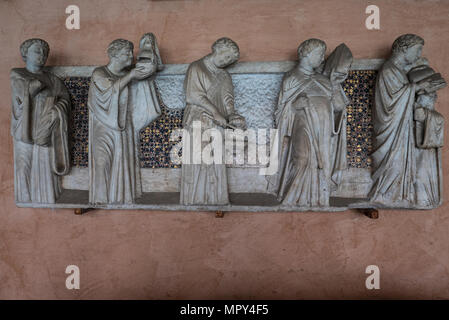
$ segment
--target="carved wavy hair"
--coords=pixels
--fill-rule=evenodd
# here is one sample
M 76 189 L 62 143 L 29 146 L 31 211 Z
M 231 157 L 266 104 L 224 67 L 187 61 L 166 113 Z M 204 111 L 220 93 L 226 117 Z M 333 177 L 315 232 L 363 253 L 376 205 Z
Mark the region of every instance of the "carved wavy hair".
M 129 48 L 132 52 L 134 48 L 133 43 L 127 40 L 123 39 L 116 39 L 110 43 L 107 49 L 107 51 L 109 58 L 111 58 L 117 55 L 119 51 L 123 49 L 124 48 Z
M 38 44 L 43 48 L 45 56 L 48 57 L 49 53 L 50 50 L 49 45 L 45 40 L 37 38 L 34 38 L 26 40 L 21 44 L 20 48 L 20 52 L 22 57 L 25 62 L 28 50 L 32 45 L 37 43 Z
M 325 52 L 327 47 L 324 41 L 315 38 L 311 38 L 311 39 L 306 40 L 299 45 L 297 51 L 299 60 L 307 56 L 315 49 L 320 46 Z
M 238 45 L 234 41 L 229 38 L 225 37 L 224 37 L 215 41 L 212 46 L 212 51 L 215 52 L 224 48 L 228 48 L 231 49 L 235 57 L 238 58 L 239 56 L 239 49 Z
M 393 43 L 392 48 L 392 52 L 395 53 L 399 53 L 404 52 L 409 48 L 417 44 L 424 45 L 424 39 L 416 35 L 412 34 L 406 34 L 399 36 Z

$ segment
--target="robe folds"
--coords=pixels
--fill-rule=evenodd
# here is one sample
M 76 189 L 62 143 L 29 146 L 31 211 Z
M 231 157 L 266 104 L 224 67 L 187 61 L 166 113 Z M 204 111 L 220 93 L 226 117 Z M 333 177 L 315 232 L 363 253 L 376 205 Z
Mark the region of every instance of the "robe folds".
M 152 78 L 134 82 L 120 90 L 120 76 L 113 74 L 106 66 L 96 68 L 92 75 L 88 98 L 89 118 L 89 178 L 90 182 L 89 195 L 89 202 L 95 204 L 113 203 L 122 204 L 132 204 L 142 193 L 142 188 L 140 176 L 140 168 L 138 156 L 139 131 L 160 115 L 161 111 Z
M 416 153 L 413 116 L 414 109 L 416 85 L 409 82 L 407 74 L 389 59 L 382 67 L 377 77 L 375 93 L 375 102 L 373 110 L 373 131 L 374 136 L 372 157 L 373 165 L 372 177 L 373 181 L 373 186 L 370 193 L 370 197 L 372 202 L 388 205 L 388 204 L 405 205 L 416 202 L 415 184 L 416 180 Z
M 55 203 L 62 191 L 60 176 L 68 174 L 70 168 L 70 156 L 68 146 L 68 117 L 70 106 L 69 94 L 62 81 L 54 75 L 45 71 L 41 73 L 32 73 L 22 67 L 11 70 L 12 104 L 11 132 L 14 142 L 15 186 L 15 198 L 17 202 Z M 45 86 L 33 97 L 30 91 L 30 85 L 33 80 L 38 80 Z
M 319 73 L 313 73 L 296 67 L 285 75 L 280 92 L 275 118 L 277 129 L 279 168 L 277 173 L 267 177 L 268 183 L 268 191 L 276 194 L 279 200 L 285 205 L 307 207 L 328 206 L 331 188 L 338 184 L 341 176 L 340 171 L 346 169 L 345 155 L 346 151 L 345 134 L 345 128 L 341 126 L 346 120 L 346 114 L 341 114 L 337 117 L 338 121 L 334 120 L 334 109 L 332 98 L 334 90 L 329 78 Z M 300 97 L 307 97 L 307 102 L 302 101 Z
M 441 147 L 443 146 L 444 134 L 444 119 L 441 114 L 434 110 L 432 105 L 432 108 L 424 108 L 425 112 L 425 122 L 415 121 L 416 155 L 417 178 L 416 181 L 416 197 L 417 205 L 421 207 L 436 207 L 442 203 L 442 168 Z
M 187 104 L 184 112 L 183 123 L 183 128 L 188 131 L 191 140 L 193 137 L 193 126 L 196 121 L 201 124 L 201 134 L 206 130 L 214 128 L 221 133 L 222 138 L 224 138 L 224 129 L 212 121 L 213 116 L 206 109 L 201 106 L 204 99 L 213 104 L 224 117 L 228 116 L 233 108 L 234 100 L 232 79 L 228 73 L 224 70 L 216 67 L 210 62 L 206 61 L 206 57 L 191 64 L 187 70 L 184 85 Z M 191 141 L 190 164 L 184 163 L 186 159 L 183 159 L 181 179 L 181 188 L 180 203 L 187 205 L 200 204 L 221 205 L 229 203 L 226 166 L 223 158 L 221 164 L 207 164 L 202 162 L 199 164 L 193 164 L 193 141 Z M 210 142 L 201 141 L 201 150 Z M 223 140 L 219 142 L 223 147 Z M 183 150 L 183 157 L 187 154 Z

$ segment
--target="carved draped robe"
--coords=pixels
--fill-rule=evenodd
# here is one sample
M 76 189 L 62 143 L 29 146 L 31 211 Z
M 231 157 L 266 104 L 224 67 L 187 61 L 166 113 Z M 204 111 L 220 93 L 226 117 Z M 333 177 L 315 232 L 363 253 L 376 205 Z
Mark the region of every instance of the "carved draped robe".
M 152 78 L 131 83 L 120 91 L 120 77 L 112 73 L 106 65 L 93 70 L 88 99 L 89 115 L 89 202 L 96 204 L 109 203 L 132 204 L 142 193 L 142 188 L 138 150 L 139 133 L 142 128 L 159 116 L 161 112 Z
M 370 195 L 371 201 L 386 205 L 407 205 L 415 203 L 416 199 L 415 185 L 416 179 L 416 155 L 413 125 L 413 116 L 415 97 L 415 84 L 410 83 L 404 70 L 398 67 L 389 59 L 382 67 L 378 74 L 375 92 L 375 104 L 373 110 L 373 120 L 374 138 L 372 158 L 373 162 L 373 169 L 372 178 L 374 183 Z
M 23 68 L 11 70 L 12 106 L 11 132 L 14 141 L 15 187 L 15 198 L 17 202 L 55 203 L 62 191 L 62 185 L 60 176 L 67 174 L 70 169 L 70 157 L 68 147 L 68 133 L 67 122 L 70 105 L 69 95 L 62 81 L 54 75 L 45 71 L 39 74 L 32 73 Z M 46 86 L 32 98 L 30 91 L 30 84 L 35 78 Z
M 434 105 L 424 106 L 425 114 L 425 119 L 423 122 L 415 121 L 416 157 L 417 180 L 416 183 L 416 197 L 417 205 L 421 207 L 436 207 L 442 203 L 442 166 L 441 147 L 443 146 L 444 134 L 444 119 L 441 114 L 434 110 Z
M 267 178 L 269 191 L 276 194 L 279 201 L 288 206 L 313 207 L 328 206 L 331 188 L 335 187 L 340 181 L 341 171 L 347 168 L 345 158 L 346 153 L 345 132 L 344 125 L 346 121 L 345 113 L 335 118 L 332 97 L 334 90 L 329 78 L 321 74 L 295 68 L 284 77 L 278 102 L 278 107 L 275 114 L 278 132 L 277 137 L 279 145 L 279 166 L 278 173 Z M 309 105 L 304 105 L 296 99 L 301 95 L 307 96 Z M 320 161 L 322 169 L 318 167 Z
M 187 104 L 184 112 L 183 123 L 183 128 L 188 131 L 191 139 L 193 138 L 193 123 L 196 121 L 201 124 L 201 133 L 208 129 L 214 128 L 222 133 L 222 137 L 224 137 L 224 132 L 223 128 L 215 124 L 211 119 L 213 116 L 205 109 L 201 105 L 205 98 L 212 103 L 224 117 L 229 116 L 230 108 L 234 103 L 233 86 L 231 78 L 227 71 L 216 67 L 208 61 L 206 57 L 191 64 L 187 70 L 184 85 Z M 189 205 L 198 204 L 222 205 L 229 203 L 228 194 L 228 188 L 226 168 L 223 160 L 220 164 L 206 164 L 202 162 L 199 164 L 192 164 L 194 155 L 194 151 L 192 141 L 190 144 L 190 164 L 182 164 L 181 190 L 180 199 L 181 204 Z M 202 150 L 208 142 L 201 142 L 201 150 Z M 219 142 L 223 147 L 223 140 Z M 187 154 L 183 151 L 183 157 Z

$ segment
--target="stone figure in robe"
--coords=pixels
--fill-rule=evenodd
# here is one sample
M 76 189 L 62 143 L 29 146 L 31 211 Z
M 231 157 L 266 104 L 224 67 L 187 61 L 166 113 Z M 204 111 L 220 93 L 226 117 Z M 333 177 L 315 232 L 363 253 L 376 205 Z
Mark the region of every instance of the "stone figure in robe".
M 43 69 L 49 53 L 49 44 L 41 39 L 29 39 L 22 43 L 20 50 L 22 57 L 26 64 L 25 68 L 12 69 L 10 76 L 12 93 L 12 110 L 11 129 L 14 145 L 14 160 L 15 198 L 16 202 L 55 203 L 62 191 L 62 185 L 61 176 L 66 175 L 70 169 L 70 156 L 68 146 L 68 115 L 70 111 L 70 102 L 69 95 L 62 81 L 53 74 Z
M 268 182 L 268 191 L 277 195 L 278 201 L 287 206 L 310 207 L 329 207 L 330 192 L 338 187 L 342 173 L 346 168 L 346 106 L 349 102 L 340 85 L 347 77 L 352 61 L 352 55 L 349 49 L 343 44 L 336 49 L 324 64 L 324 58 L 326 50 L 326 44 L 318 39 L 309 39 L 300 44 L 298 50 L 299 64 L 285 75 L 282 84 L 275 116 L 275 121 L 277 128 L 277 145 L 272 143 L 272 150 L 277 156 L 279 160 L 279 168 L 276 174 L 267 177 Z
M 419 66 L 422 62 L 421 54 L 424 40 L 417 35 L 407 34 L 399 37 L 393 43 L 391 56 L 380 69 L 376 82 L 375 97 L 375 103 L 373 111 L 373 122 L 374 136 L 372 157 L 373 161 L 373 169 L 372 173 L 373 185 L 370 195 L 371 202 L 380 206 L 408 207 L 425 206 L 437 206 L 441 200 L 441 155 L 437 149 L 442 146 L 442 135 L 443 121 L 442 116 L 432 109 L 435 97 L 431 94 L 446 84 L 441 75 L 434 73 L 431 68 Z
M 201 134 L 210 129 L 215 129 L 221 133 L 220 137 L 224 139 L 224 130 L 227 126 L 238 127 L 244 127 L 245 123 L 244 118 L 237 114 L 234 107 L 234 90 L 231 77 L 225 68 L 239 59 L 239 49 L 236 43 L 228 38 L 220 38 L 212 46 L 212 53 L 190 64 L 186 73 L 184 85 L 186 104 L 183 119 L 183 127 L 189 134 L 189 138 L 193 139 L 194 126 L 200 126 Z M 227 175 L 225 163 L 223 158 L 219 161 L 209 164 L 202 161 L 195 163 L 193 157 L 195 140 L 190 142 L 190 152 L 183 150 L 180 203 L 186 205 L 224 205 L 229 203 Z M 210 141 L 201 141 L 201 150 Z
M 418 207 L 436 207 L 442 203 L 442 168 L 441 147 L 443 146 L 444 130 L 444 117 L 434 109 L 437 96 L 436 92 L 431 93 L 418 95 L 414 108 L 415 133 L 416 143 L 416 168 L 417 172 L 416 187 L 416 201 Z
M 109 64 L 95 69 L 92 75 L 88 98 L 89 118 L 89 178 L 90 182 L 89 197 L 89 202 L 93 204 L 131 204 L 142 194 L 139 163 L 137 157 L 137 140 L 136 136 L 142 127 L 147 125 L 160 114 L 160 108 L 148 82 L 149 77 L 157 71 L 157 64 L 153 63 L 137 64 L 135 68 L 128 70 L 133 61 L 133 44 L 127 40 L 116 39 L 108 47 Z M 147 82 L 145 86 L 134 88 L 138 84 L 134 82 Z

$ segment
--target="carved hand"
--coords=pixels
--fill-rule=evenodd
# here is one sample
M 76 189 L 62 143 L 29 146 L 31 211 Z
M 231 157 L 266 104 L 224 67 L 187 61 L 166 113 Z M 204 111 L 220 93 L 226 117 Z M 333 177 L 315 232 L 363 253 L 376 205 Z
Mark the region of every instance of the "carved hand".
M 309 101 L 308 97 L 302 94 L 300 94 L 295 100 L 293 104 L 294 108 L 297 110 L 304 109 L 302 108 L 308 107 L 309 103 Z
M 427 92 L 430 88 L 435 87 L 445 82 L 444 81 L 443 79 L 438 79 L 436 80 L 426 81 L 418 82 L 417 84 L 416 91 L 419 92 L 425 91 Z
M 40 91 L 46 87 L 46 86 L 44 83 L 37 79 L 32 79 L 30 83 L 29 91 L 32 97 L 36 96 Z
M 419 121 L 421 122 L 425 121 L 426 117 L 426 112 L 424 108 L 416 108 L 414 112 L 414 119 L 415 121 Z
M 226 126 L 227 122 L 225 118 L 222 114 L 217 111 L 215 112 L 214 112 L 213 116 L 215 121 L 219 124 L 224 127 Z
M 331 74 L 331 79 L 330 79 L 333 84 L 340 84 L 345 81 L 348 75 L 348 73 L 338 72 L 336 71 Z
M 141 63 L 143 64 L 136 65 L 136 67 L 130 71 L 131 75 L 133 79 L 142 80 L 147 78 L 153 74 L 156 70 L 157 66 L 153 64 L 149 63 Z
M 238 114 L 236 113 L 234 113 L 228 116 L 229 125 L 230 124 L 238 128 L 244 129 L 245 127 L 246 129 L 246 123 L 245 118 Z

